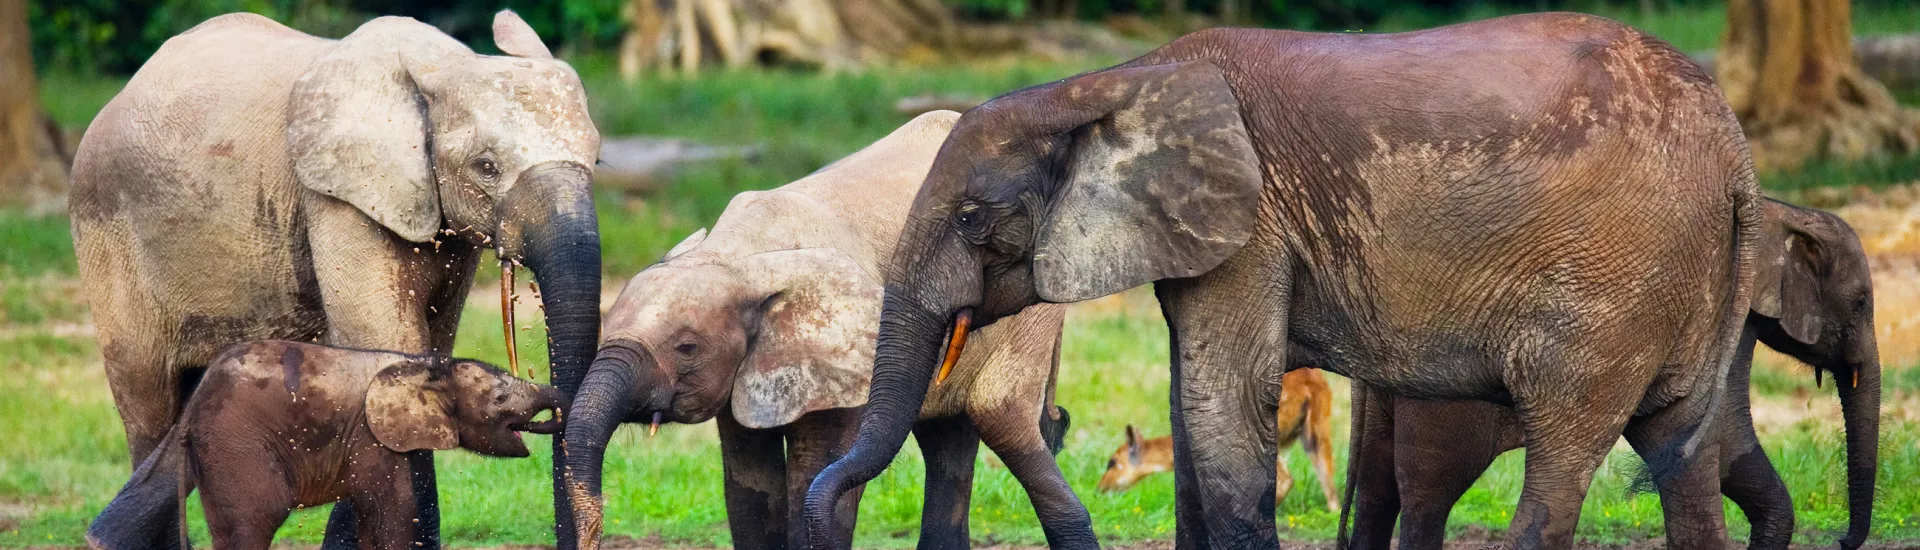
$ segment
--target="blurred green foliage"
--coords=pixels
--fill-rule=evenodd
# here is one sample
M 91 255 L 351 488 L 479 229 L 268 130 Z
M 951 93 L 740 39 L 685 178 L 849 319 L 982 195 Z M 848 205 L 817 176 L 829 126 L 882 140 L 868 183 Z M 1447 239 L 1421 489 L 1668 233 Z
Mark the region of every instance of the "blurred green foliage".
M 489 31 L 493 13 L 500 9 L 514 9 L 556 50 L 573 53 L 609 47 L 618 41 L 625 25 L 619 14 L 621 0 L 563 0 L 558 2 L 531 0 L 415 0 L 396 2 L 365 0 L 31 0 L 27 6 L 36 64 L 44 71 L 129 75 L 168 39 L 212 17 L 231 12 L 254 12 L 318 36 L 340 37 L 376 15 L 406 15 L 434 25 L 483 52 L 495 52 Z

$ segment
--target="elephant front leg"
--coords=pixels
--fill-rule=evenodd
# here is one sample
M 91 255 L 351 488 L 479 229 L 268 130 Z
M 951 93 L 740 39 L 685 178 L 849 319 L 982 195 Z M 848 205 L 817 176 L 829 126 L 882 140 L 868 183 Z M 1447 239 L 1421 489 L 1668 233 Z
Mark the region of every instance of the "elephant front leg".
M 730 412 L 724 411 L 716 417 L 723 461 L 725 502 L 733 545 L 737 548 L 752 550 L 789 548 L 788 487 L 788 464 L 785 447 L 785 437 L 777 430 L 754 430 L 740 425 Z
M 1173 428 L 1178 506 L 1179 547 L 1273 548 L 1278 545 L 1274 525 L 1275 464 L 1276 460 L 1274 398 L 1287 357 L 1286 319 L 1289 282 L 1282 267 L 1253 265 L 1261 262 L 1233 259 L 1198 279 L 1164 280 L 1155 285 L 1171 334 Z M 1188 537 L 1204 532 L 1204 539 Z
M 436 352 L 446 356 L 451 350 L 435 350 L 429 314 L 446 283 L 457 280 L 462 287 L 470 277 L 471 259 L 442 258 L 431 243 L 414 243 L 401 239 L 345 202 L 312 192 L 303 192 L 303 207 L 308 219 L 308 240 L 327 321 L 326 341 L 333 346 L 424 354 Z M 412 516 L 420 522 L 412 548 L 429 550 L 438 549 L 438 498 L 431 459 L 411 471 L 412 499 L 419 506 Z M 349 500 L 336 505 L 329 521 L 323 549 L 346 550 L 359 547 L 355 501 Z
M 994 415 L 972 415 L 981 439 L 1001 460 L 1026 491 L 1038 517 L 1050 548 L 1089 549 L 1099 548 L 1089 514 L 1067 483 L 1039 430 L 1039 424 L 1032 414 L 1038 410 L 1029 402 L 999 407 Z M 1027 414 L 1014 414 L 1015 409 Z
M 819 472 L 845 455 L 856 438 L 862 407 L 818 411 L 809 413 L 787 428 L 788 489 L 787 498 L 789 548 L 810 548 L 803 510 L 806 493 Z M 857 520 L 858 506 L 865 487 L 859 487 L 845 493 L 835 505 L 833 539 L 830 545 L 835 548 L 851 548 Z
M 970 548 L 969 510 L 975 463 L 980 439 L 971 419 L 962 416 L 921 421 L 914 429 L 914 436 L 921 449 L 926 462 L 925 496 L 919 548 L 923 550 Z

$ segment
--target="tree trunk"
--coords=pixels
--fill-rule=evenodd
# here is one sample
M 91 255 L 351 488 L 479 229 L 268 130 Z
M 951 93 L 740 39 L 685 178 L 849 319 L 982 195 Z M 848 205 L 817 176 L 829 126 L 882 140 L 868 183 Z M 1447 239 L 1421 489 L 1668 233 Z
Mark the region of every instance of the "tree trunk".
M 1884 153 L 1910 153 L 1920 149 L 1920 115 L 1899 106 L 1885 87 L 1865 74 L 1855 62 L 1848 0 L 1729 0 L 1728 29 L 1715 66 L 1716 77 L 1751 141 L 1757 165 L 1764 169 L 1796 167 L 1815 157 L 1855 160 Z
M 706 62 L 718 61 L 726 67 L 736 68 L 754 64 L 795 64 L 832 70 L 863 65 L 880 60 L 939 54 L 993 42 L 1005 33 L 964 32 L 950 11 L 937 0 L 630 0 L 623 13 L 630 23 L 619 54 L 621 75 L 632 80 L 648 67 L 677 67 L 684 72 L 696 71 Z
M 65 184 L 70 163 L 58 128 L 45 116 L 39 101 L 31 52 L 24 0 L 0 0 L 0 205 L 24 205 L 31 211 L 40 212 L 64 210 Z

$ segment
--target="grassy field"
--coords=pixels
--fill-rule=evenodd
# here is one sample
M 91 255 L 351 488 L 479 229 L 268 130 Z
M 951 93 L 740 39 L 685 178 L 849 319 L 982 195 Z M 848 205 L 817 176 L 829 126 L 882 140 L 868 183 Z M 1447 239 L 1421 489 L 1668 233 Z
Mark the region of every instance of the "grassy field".
M 1108 64 L 1108 58 L 1060 62 L 996 61 L 827 75 L 772 71 L 714 73 L 698 78 L 652 77 L 631 85 L 608 76 L 603 60 L 580 60 L 602 133 L 681 136 L 719 144 L 759 144 L 765 152 L 753 162 L 723 162 L 687 168 L 660 193 L 635 197 L 603 192 L 600 199 L 608 282 L 619 284 L 689 232 L 713 220 L 735 192 L 781 185 L 864 145 L 905 121 L 891 109 L 896 98 L 929 92 L 990 95 Z M 0 547 L 80 545 L 82 529 L 126 479 L 127 457 L 77 284 L 65 218 L 0 213 Z M 1167 434 L 1166 330 L 1149 295 L 1136 291 L 1076 306 L 1070 317 L 1058 401 L 1074 412 L 1075 424 L 1059 462 L 1092 514 L 1105 543 L 1166 539 L 1173 529 L 1171 478 L 1155 477 L 1128 493 L 1101 495 L 1092 488 L 1127 423 L 1152 435 Z M 655 438 L 624 428 L 607 456 L 608 533 L 686 545 L 727 544 L 714 428 L 710 425 L 667 427 Z M 1843 458 L 1835 399 L 1812 386 L 1804 370 L 1772 360 L 1756 376 L 1764 440 L 1796 498 L 1802 540 L 1825 542 L 1845 526 Z M 445 534 L 458 547 L 544 542 L 550 538 L 545 446 L 535 440 L 535 457 L 523 460 L 485 459 L 459 451 L 439 454 Z M 1920 406 L 1920 372 L 1912 355 L 1888 356 L 1889 384 L 1876 534 L 1888 540 L 1920 540 L 1920 491 L 1900 483 L 1920 473 Z M 1589 541 L 1622 542 L 1660 536 L 1658 498 L 1630 489 L 1639 462 L 1621 446 L 1602 469 L 1588 498 L 1580 532 Z M 859 536 L 862 546 L 910 546 L 918 524 L 920 459 L 913 445 L 871 486 L 862 507 Z M 1044 541 L 1020 486 L 984 452 L 972 509 L 975 542 L 1036 544 Z M 1855 165 L 1821 164 L 1794 174 L 1768 174 L 1764 183 L 1775 194 L 1792 198 L 1822 187 L 1877 187 L 1920 180 L 1920 160 L 1902 159 Z M 1519 493 L 1521 453 L 1506 455 L 1466 497 L 1452 515 L 1456 530 L 1501 530 Z M 1327 540 L 1335 530 L 1304 456 L 1289 452 L 1297 490 L 1280 504 L 1277 521 L 1286 539 Z M 1713 47 L 1723 23 L 1717 8 L 1644 15 L 1633 9 L 1596 10 L 1649 29 L 1690 51 Z M 62 124 L 82 127 L 121 84 L 113 79 L 53 75 L 42 82 L 45 101 Z M 459 354 L 496 361 L 504 357 L 495 301 L 475 300 L 463 322 Z M 1858 13 L 1858 31 L 1872 33 L 1920 30 L 1920 12 Z M 325 521 L 325 509 L 297 513 L 282 534 L 286 540 L 317 541 Z M 1345 439 L 1345 386 L 1336 380 L 1336 438 Z M 1888 303 L 1890 293 L 1881 292 L 1883 325 L 1912 303 Z M 544 364 L 537 336 L 520 342 L 530 364 Z M 1373 30 L 1392 30 L 1445 22 L 1407 18 Z M 1730 507 L 1731 530 L 1742 536 L 1746 525 Z M 1901 345 L 1907 331 L 1882 336 L 1883 345 Z

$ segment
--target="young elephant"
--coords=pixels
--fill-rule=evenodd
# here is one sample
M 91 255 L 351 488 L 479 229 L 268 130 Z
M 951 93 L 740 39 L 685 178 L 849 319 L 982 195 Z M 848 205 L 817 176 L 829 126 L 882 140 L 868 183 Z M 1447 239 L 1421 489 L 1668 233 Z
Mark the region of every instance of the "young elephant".
M 820 469 L 843 455 L 853 439 L 868 392 L 881 299 L 880 265 L 901 230 L 910 201 L 958 114 L 941 111 L 922 115 L 876 143 L 805 178 L 776 189 L 737 195 L 709 233 L 696 233 L 631 280 L 606 315 L 605 341 L 571 409 L 567 465 L 583 546 L 590 546 L 600 533 L 602 458 L 619 422 L 701 422 L 717 418 L 725 467 L 725 492 L 733 544 L 742 548 L 806 548 L 809 541 L 799 513 L 803 494 Z M 1068 419 L 1051 403 L 1064 305 L 1036 306 L 975 336 L 953 378 L 934 385 L 915 429 L 927 457 L 928 490 L 920 544 L 924 548 L 968 547 L 967 516 L 975 454 L 981 441 L 1000 456 L 1036 502 L 1076 502 L 1052 457 Z M 850 547 L 859 494 L 856 490 L 836 504 L 836 528 L 822 545 Z M 1077 521 L 1090 521 L 1082 508 Z
M 185 521 L 177 502 L 198 486 L 215 548 L 264 550 L 293 509 L 345 500 L 354 504 L 361 548 L 413 548 L 418 523 L 411 472 L 430 463 L 432 451 L 461 447 L 489 456 L 524 457 L 530 453 L 518 432 L 558 433 L 561 419 L 534 421 L 543 410 L 558 413 L 566 398 L 556 389 L 513 377 L 496 367 L 477 361 L 338 348 L 284 341 L 259 341 L 233 346 L 212 361 L 205 377 L 163 442 L 138 468 L 129 483 L 90 526 L 87 536 L 91 547 L 118 550 L 155 548 L 177 543 L 167 531 Z
M 1324 376 L 1318 369 L 1291 370 L 1282 377 L 1282 389 L 1276 415 L 1277 449 L 1283 451 L 1297 440 L 1312 460 L 1328 509 L 1337 514 L 1340 510 L 1340 499 L 1333 480 L 1331 427 L 1332 395 Z M 1173 444 L 1170 435 L 1143 441 L 1134 426 L 1128 425 L 1125 430 L 1126 442 L 1112 454 L 1097 487 L 1102 492 L 1124 491 L 1147 476 L 1173 470 Z M 1293 485 L 1293 478 L 1286 466 L 1284 456 L 1276 455 L 1275 467 L 1276 471 L 1275 502 L 1283 501 Z
M 1813 366 L 1817 383 L 1823 371 L 1832 373 L 1844 417 L 1847 451 L 1848 500 L 1851 510 L 1849 529 L 1839 546 L 1849 549 L 1861 547 L 1870 530 L 1879 432 L 1880 375 L 1868 261 L 1856 234 L 1843 220 L 1828 213 L 1765 200 L 1765 222 L 1756 292 L 1737 359 L 1728 374 L 1729 394 L 1723 404 L 1720 431 L 1721 492 L 1736 503 L 1751 522 L 1750 548 L 1785 549 L 1794 533 L 1793 504 L 1784 485 L 1759 444 L 1749 408 L 1749 377 L 1755 340 Z M 1363 416 L 1373 419 L 1352 458 L 1356 473 L 1355 548 L 1389 548 L 1396 514 L 1400 516 L 1399 549 L 1441 548 L 1449 510 L 1497 456 L 1526 442 L 1511 408 L 1484 402 L 1415 400 L 1375 392 L 1362 400 L 1374 407 Z

